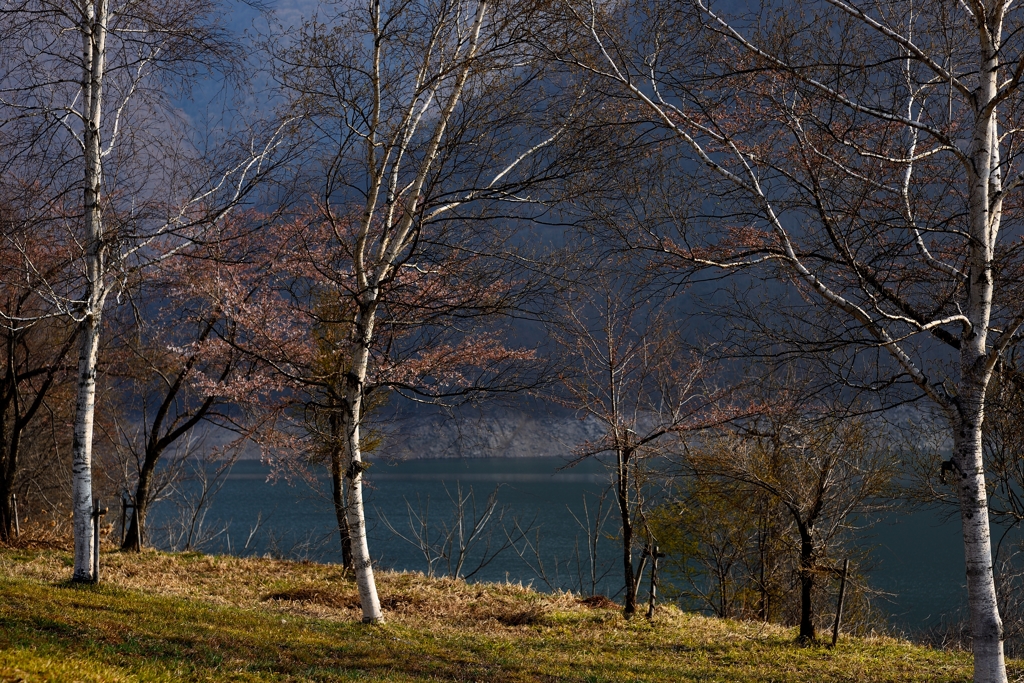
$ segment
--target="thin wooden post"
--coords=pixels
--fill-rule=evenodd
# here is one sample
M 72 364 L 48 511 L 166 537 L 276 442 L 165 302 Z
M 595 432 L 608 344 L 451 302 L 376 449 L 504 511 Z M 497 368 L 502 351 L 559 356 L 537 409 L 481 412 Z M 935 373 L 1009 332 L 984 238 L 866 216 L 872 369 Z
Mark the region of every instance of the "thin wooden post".
M 136 523 L 138 548 L 140 553 L 144 546 L 144 534 L 141 521 L 139 515 L 138 504 L 133 502 L 132 507 L 135 524 Z
M 93 520 L 93 529 L 94 533 L 93 538 L 93 574 L 92 579 L 93 583 L 99 583 L 99 573 L 100 563 L 99 559 L 100 551 L 100 517 L 104 515 L 109 511 L 105 508 L 101 508 L 99 499 L 97 498 L 94 503 Z
M 646 615 L 648 620 L 652 620 L 654 615 L 656 602 L 657 577 L 658 561 L 661 558 L 665 557 L 665 553 L 660 553 L 658 545 L 655 544 L 650 551 L 651 561 L 652 559 L 651 568 L 649 598 L 648 610 Z
M 99 508 L 100 510 L 100 500 L 96 499 L 94 503 L 93 518 L 93 574 L 92 579 L 94 583 L 99 583 L 99 559 L 100 541 L 99 537 L 100 521 Z
M 833 627 L 831 646 L 834 648 L 837 644 L 841 623 L 842 613 L 849 566 L 849 559 L 845 559 L 841 575 L 835 619 Z
M 121 506 L 120 507 L 121 515 L 120 513 L 121 531 L 120 545 L 123 546 L 125 541 L 126 535 L 127 508 L 128 506 L 127 501 L 123 493 L 120 499 Z
M 12 494 L 11 498 L 12 504 L 13 517 L 15 533 L 16 538 L 20 539 L 20 528 L 19 515 L 18 511 L 16 494 Z

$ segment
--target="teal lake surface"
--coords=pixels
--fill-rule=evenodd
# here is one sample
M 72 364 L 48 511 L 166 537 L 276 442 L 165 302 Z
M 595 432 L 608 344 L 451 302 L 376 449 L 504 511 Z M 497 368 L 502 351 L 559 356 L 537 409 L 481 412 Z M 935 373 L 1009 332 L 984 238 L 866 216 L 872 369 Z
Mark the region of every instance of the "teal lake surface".
M 587 552 L 587 511 L 593 525 L 599 496 L 608 484 L 608 472 L 599 461 L 584 462 L 570 469 L 560 469 L 565 462 L 551 458 L 492 458 L 375 462 L 367 473 L 366 503 L 369 542 L 372 556 L 380 567 L 424 572 L 428 566 L 421 551 L 389 530 L 385 520 L 399 532 L 411 538 L 410 509 L 426 519 L 435 537 L 453 518 L 452 496 L 473 491 L 478 510 L 484 506 L 488 495 L 498 487 L 499 510 L 504 509 L 504 519 L 492 518 L 492 545 L 504 541 L 501 524 L 510 529 L 513 517 L 532 530 L 528 536 L 540 552 L 528 549 L 523 558 L 507 550 L 469 578 L 473 581 L 514 581 L 546 590 L 553 588 L 590 591 L 594 578 Z M 317 487 L 304 483 L 268 482 L 269 466 L 249 460 L 237 462 L 202 520 L 202 551 L 245 555 L 266 554 L 336 563 L 341 559 L 335 519 L 325 478 Z M 868 578 L 871 586 L 888 594 L 876 601 L 896 628 L 910 634 L 956 616 L 966 602 L 965 573 L 959 521 L 928 510 L 891 514 L 866 531 L 859 542 L 871 548 L 874 566 Z M 614 596 L 619 589 L 621 566 L 614 540 L 602 535 L 597 544 L 597 592 Z M 151 541 L 167 546 L 166 530 L 179 512 L 169 500 L 155 509 L 150 525 Z M 465 564 L 464 574 L 474 569 L 479 562 L 481 543 Z M 606 521 L 605 532 L 614 535 L 618 522 L 613 514 Z M 448 567 L 442 559 L 436 569 L 444 574 Z M 547 581 L 539 577 L 538 557 Z

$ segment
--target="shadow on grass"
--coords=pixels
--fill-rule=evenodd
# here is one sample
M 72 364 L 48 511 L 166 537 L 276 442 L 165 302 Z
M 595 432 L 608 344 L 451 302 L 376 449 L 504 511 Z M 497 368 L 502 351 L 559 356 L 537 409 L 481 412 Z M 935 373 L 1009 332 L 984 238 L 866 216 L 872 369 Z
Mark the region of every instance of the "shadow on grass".
M 361 672 L 373 679 L 400 671 L 403 677 L 450 677 L 454 654 L 420 639 L 415 648 L 406 647 L 402 639 L 392 636 L 390 627 L 365 626 L 356 622 L 335 622 L 207 604 L 185 599 L 150 596 L 109 586 L 60 582 L 47 587 L 19 582 L 0 583 L 0 623 L 4 648 L 62 660 L 75 659 L 94 663 L 96 677 L 109 666 L 132 675 L 160 669 L 184 680 L 203 680 L 236 674 L 253 674 L 261 677 L 348 678 Z M 487 678 L 496 681 L 507 679 L 499 674 Z

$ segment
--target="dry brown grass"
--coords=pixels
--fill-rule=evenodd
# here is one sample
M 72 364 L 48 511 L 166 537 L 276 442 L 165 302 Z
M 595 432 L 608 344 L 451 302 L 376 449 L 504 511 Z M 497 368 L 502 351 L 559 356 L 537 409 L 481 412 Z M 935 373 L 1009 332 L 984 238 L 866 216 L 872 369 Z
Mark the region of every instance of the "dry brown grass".
M 713 619 L 664 607 L 653 624 L 641 618 L 623 619 L 618 605 L 606 599 L 582 599 L 569 593 L 541 594 L 519 584 L 468 584 L 461 580 L 431 579 L 416 573 L 379 572 L 377 578 L 387 623 L 379 628 L 362 626 L 355 585 L 339 566 L 266 559 L 184 554 L 104 552 L 101 586 L 70 587 L 71 557 L 68 552 L 27 548 L 0 549 L 0 679 L 15 674 L 29 681 L 91 680 L 108 681 L 248 680 L 329 681 L 356 678 L 384 681 L 470 680 L 493 681 L 708 681 L 801 683 L 881 681 L 959 682 L 970 676 L 968 655 L 930 650 L 889 638 L 845 639 L 837 650 L 797 647 L 794 631 L 780 626 Z
M 101 554 L 101 576 L 105 585 L 160 595 L 190 598 L 236 607 L 264 609 L 333 620 L 360 620 L 360 604 L 354 581 L 340 566 L 260 558 L 243 558 L 192 553 L 171 554 L 148 550 L 138 554 L 111 550 Z M 612 600 L 581 600 L 569 593 L 543 594 L 517 583 L 493 584 L 471 584 L 450 578 L 430 579 L 421 574 L 383 571 L 376 574 L 385 618 L 414 626 L 450 624 L 463 628 L 474 625 L 487 629 L 500 625 L 513 627 L 539 623 L 545 614 L 557 611 L 586 613 L 619 609 Z M 55 584 L 69 577 L 68 559 L 62 553 L 34 552 L 41 548 L 26 546 L 0 556 L 0 573 Z
M 0 544 L 0 548 L 35 550 L 60 550 L 71 551 L 73 544 L 69 520 L 61 520 L 45 518 L 41 521 L 23 521 L 20 526 L 20 535 L 13 539 L 8 544 Z

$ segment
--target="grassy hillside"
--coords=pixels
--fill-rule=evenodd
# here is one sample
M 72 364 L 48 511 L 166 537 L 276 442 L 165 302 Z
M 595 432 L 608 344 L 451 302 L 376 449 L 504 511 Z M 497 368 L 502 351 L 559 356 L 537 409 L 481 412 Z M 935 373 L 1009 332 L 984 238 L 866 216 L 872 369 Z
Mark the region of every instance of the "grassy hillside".
M 786 681 L 969 681 L 969 655 L 929 650 L 892 639 L 841 639 L 838 649 L 796 646 L 793 631 L 763 624 L 729 622 L 662 608 L 653 625 L 640 617 L 627 623 L 613 606 L 590 606 L 570 595 L 544 595 L 518 585 L 472 584 L 451 580 L 429 580 L 417 574 L 381 573 L 378 580 L 388 622 L 381 627 L 360 624 L 355 586 L 336 566 L 193 554 L 104 554 L 103 584 L 86 586 L 68 584 L 72 563 L 68 552 L 46 549 L 0 549 L 0 681 L 354 681 Z

